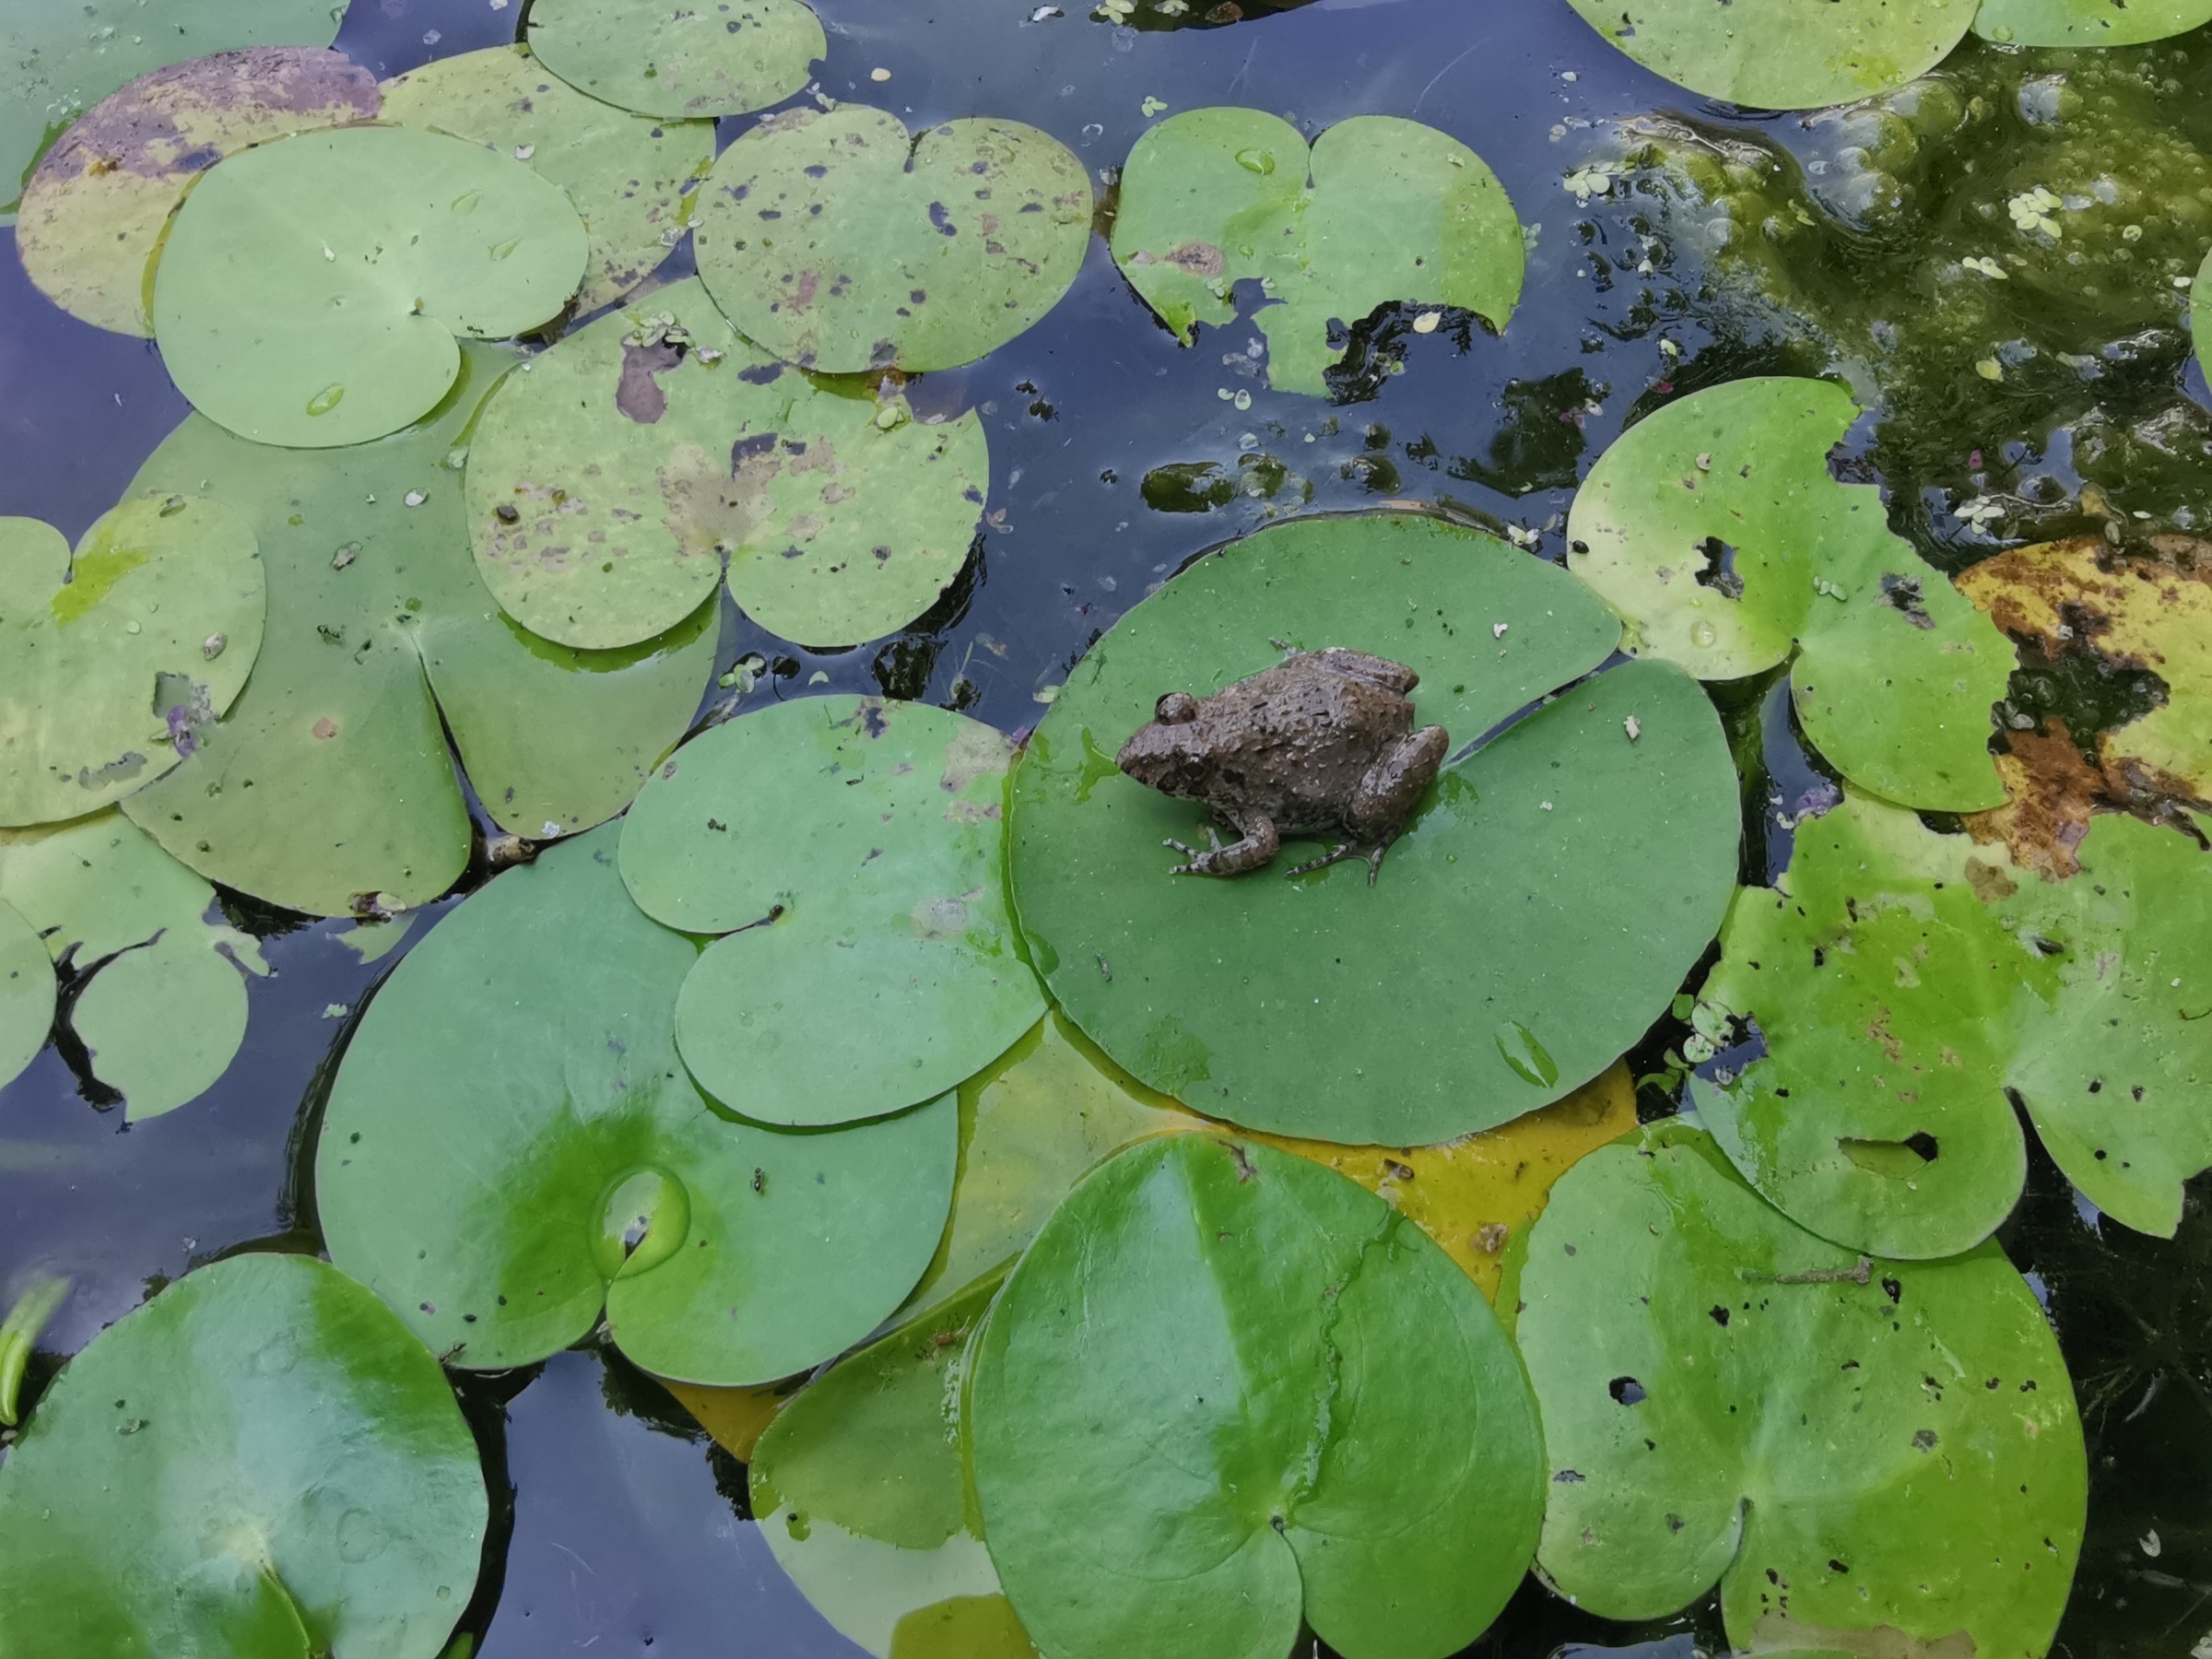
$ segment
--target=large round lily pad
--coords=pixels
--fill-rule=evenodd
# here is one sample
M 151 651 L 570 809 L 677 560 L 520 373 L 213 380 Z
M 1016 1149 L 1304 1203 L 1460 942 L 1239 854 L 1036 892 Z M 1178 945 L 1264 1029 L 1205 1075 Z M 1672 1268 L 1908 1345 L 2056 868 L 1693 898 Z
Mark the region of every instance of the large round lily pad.
M 1133 1147 L 1091 1173 L 1056 1211 L 1006 1282 L 982 1336 L 967 1399 L 967 1427 L 987 1544 L 1010 1602 L 1043 1652 L 1071 1659 L 1141 1653 L 1157 1659 L 1280 1659 L 1304 1621 L 1347 1658 L 1454 1652 L 1478 1636 L 1522 1582 L 1544 1505 L 1538 1425 L 1518 1359 L 1475 1286 L 1412 1223 L 1340 1175 L 1264 1146 L 1187 1135 Z
M 2005 695 L 2015 655 L 1994 625 L 1889 530 L 1878 488 L 1836 482 L 1826 458 L 1859 414 L 1850 393 L 1828 382 L 1773 376 L 1718 385 L 1665 406 L 1627 431 L 1594 465 L 1570 514 L 1571 566 L 1630 621 L 1631 650 L 1676 662 L 1702 679 L 1731 679 L 1764 670 L 1797 653 L 1791 687 L 1799 718 L 1818 751 L 1853 782 L 1906 806 L 1966 811 L 1997 805 L 2005 794 L 1988 751 L 1994 701 Z
M 154 70 L 192 58 L 263 45 L 329 46 L 343 13 L 327 0 L 72 0 L 67 4 L 16 4 L 0 12 L 0 215 L 15 210 L 19 185 L 27 183 L 42 149 L 90 107 L 126 84 Z
M 1002 734 L 960 715 L 924 705 L 839 696 L 782 702 L 716 728 L 681 747 L 643 788 L 623 829 L 620 867 L 632 896 L 649 916 L 691 934 L 721 934 L 685 979 L 676 1010 L 677 1040 L 692 1076 L 712 1099 L 757 1122 L 809 1126 L 877 1116 L 945 1093 L 1009 1047 L 1043 1012 L 1036 979 L 1016 950 L 1003 890 L 1002 806 L 1010 747 Z
M 515 158 L 563 189 L 586 226 L 590 245 L 588 271 L 574 303 L 579 313 L 594 311 L 631 290 L 659 265 L 688 228 L 691 206 L 687 196 L 714 158 L 714 128 L 710 121 L 663 120 L 634 114 L 578 92 L 536 62 L 525 46 L 492 47 L 430 62 L 383 85 L 383 118 L 395 124 L 433 128 Z
M 462 362 L 455 334 L 498 339 L 540 326 L 561 311 L 586 274 L 585 229 L 563 191 L 523 164 L 463 140 L 405 127 L 359 126 L 298 135 L 229 156 L 202 177 L 171 223 L 156 268 L 152 305 L 156 334 L 170 374 L 200 413 L 260 443 L 321 448 L 359 443 L 402 429 L 431 411 L 454 385 Z
M 480 802 L 500 827 L 535 839 L 571 833 L 614 816 L 688 726 L 710 681 L 719 618 L 704 605 L 659 637 L 620 652 L 578 653 L 532 636 L 502 614 L 472 569 L 462 507 L 462 438 L 512 354 L 472 342 L 454 394 L 426 423 L 374 443 L 334 451 L 275 449 L 247 441 L 194 415 L 167 439 L 135 480 L 135 491 L 199 488 L 247 516 L 259 536 L 270 591 L 266 643 L 251 682 L 227 718 L 204 733 L 194 757 L 131 803 L 135 819 L 202 875 L 277 904 L 323 915 L 423 903 L 445 891 L 466 866 L 471 828 L 443 727 L 450 728 Z
M 194 752 L 208 725 L 239 697 L 262 642 L 265 578 L 253 531 L 243 515 L 207 500 L 180 495 L 129 500 L 100 518 L 73 554 L 60 534 L 37 519 L 0 519 L 0 825 L 19 826 L 76 818 L 133 794 Z
M 676 996 L 700 948 L 637 911 L 616 871 L 617 832 L 611 826 L 563 844 L 475 894 L 418 945 L 375 997 L 341 1065 L 321 1126 L 316 1164 L 318 1212 L 333 1259 L 381 1293 L 421 1338 L 453 1364 L 494 1369 L 533 1362 L 581 1338 L 605 1315 L 614 1341 L 643 1368 L 682 1381 L 744 1385 L 803 1371 L 860 1339 L 898 1305 L 931 1258 L 947 1211 L 956 1159 L 958 1115 L 949 1097 L 892 1119 L 832 1133 L 786 1134 L 733 1121 L 712 1110 L 690 1085 L 675 1048 Z
M 695 241 L 701 276 L 718 305 L 747 337 L 789 361 L 823 373 L 845 373 L 894 366 L 911 372 L 954 367 L 978 359 L 1042 318 L 1071 286 L 1088 245 L 1092 203 L 1088 177 L 1080 160 L 1049 134 L 1013 121 L 954 120 L 914 135 L 890 112 L 850 103 L 827 112 L 800 109 L 763 120 L 721 155 L 703 194 Z
M 14 906 L 0 900 L 0 1088 L 15 1078 L 44 1047 L 53 1022 L 56 994 L 55 980 L 45 946 L 29 922 Z
M 812 63 L 827 55 L 826 36 L 813 11 L 795 0 L 535 0 L 527 18 L 529 45 L 552 71 L 585 93 L 626 110 L 669 117 L 713 117 L 746 113 L 778 102 L 806 85 Z
M 2073 48 L 2131 45 L 2165 39 L 2192 30 L 2212 20 L 2212 0 L 1983 0 L 1973 15 L 1973 31 L 1986 40 L 2017 46 Z
M 1012 793 L 1012 880 L 1030 951 L 1060 1003 L 1119 1065 L 1198 1110 L 1257 1128 L 1354 1143 L 1424 1145 L 1497 1124 L 1559 1098 L 1602 1071 L 1656 1018 L 1717 928 L 1735 878 L 1738 829 L 1735 778 L 1715 713 L 1694 682 L 1665 663 L 1629 664 L 1583 681 L 1614 650 L 1619 625 L 1587 591 L 1554 567 L 1484 536 L 1412 514 L 1309 519 L 1272 528 L 1194 564 L 1126 615 L 1074 670 L 1017 768 Z M 1117 771 L 1112 757 L 1168 690 L 1207 694 L 1277 661 L 1271 637 L 1307 650 L 1336 645 L 1386 655 L 1418 670 L 1415 722 L 1443 724 L 1459 752 L 1531 703 L 1570 688 L 1444 770 L 1371 885 L 1361 861 L 1288 879 L 1290 846 L 1265 870 L 1227 881 L 1175 876 L 1163 839 L 1203 840 L 1204 810 L 1152 792 Z
M 2084 1527 L 2086 1459 L 2071 1385 L 2053 1332 L 2030 1288 L 1994 1244 L 1941 1263 L 1872 1262 L 1805 1233 L 1741 1183 L 1706 1135 L 1670 1123 L 1589 1157 L 1559 1182 L 1508 1289 L 1519 1307 L 1515 1336 L 1541 1406 L 1551 1477 L 1537 1563 L 1559 1592 L 1600 1617 L 1641 1619 L 1672 1615 L 1718 1583 L 1730 1645 L 1746 1652 L 2036 1657 L 2047 1652 L 2069 1588 Z
M 2060 1168 L 2104 1210 L 2127 1225 L 2170 1236 L 2179 1219 L 2183 1181 L 2212 1163 L 2212 1135 L 2198 1104 L 2212 1075 L 2212 1038 L 2192 1016 L 2212 1001 L 2212 954 L 2195 920 L 2212 900 L 2212 865 L 2189 837 L 2124 818 L 2099 818 L 2078 851 L 2081 872 L 2056 883 L 2014 866 L 2005 850 L 1928 831 L 1914 815 L 1853 794 L 1837 809 L 1798 829 L 1793 863 L 1779 889 L 1745 888 L 1723 933 L 1724 955 L 1700 995 L 1720 1014 L 1755 1023 L 1766 1053 L 1739 1070 L 1694 1085 L 1699 1108 L 1723 1148 L 1760 1193 L 1814 1232 L 1875 1253 L 1933 1258 L 1971 1248 L 2009 1214 L 2025 1177 L 2024 1149 L 2010 1098 L 2021 1099 Z
M 331 1266 L 300 1255 L 245 1254 L 193 1272 L 99 1335 L 50 1386 L 0 1474 L 0 1648 L 21 1659 L 78 1659 L 90 1654 L 218 1654 L 290 1659 L 334 1652 L 365 1659 L 435 1659 L 471 1596 L 488 1526 L 488 1500 L 476 1442 L 435 1360 L 371 1293 Z
M 1653 72 L 1705 97 L 1758 108 L 1798 109 L 1846 102 L 1901 87 L 1935 67 L 1972 26 L 1981 0 L 1826 0 L 1813 7 L 1790 0 L 1736 0 L 1726 6 L 1701 0 L 1571 0 L 1577 13 L 1611 43 Z
M 44 157 L 25 189 L 18 228 L 18 248 L 31 280 L 71 314 L 104 328 L 144 336 L 154 333 L 147 300 L 148 268 L 170 216 L 200 174 L 227 154 L 297 132 L 375 119 L 380 103 L 375 77 L 335 52 L 315 48 L 260 47 L 165 66 L 114 92 L 79 118 Z
M 915 421 L 902 397 L 879 404 L 826 391 L 745 344 L 693 280 L 590 324 L 512 376 L 488 408 L 471 446 L 467 477 L 470 521 L 480 575 L 509 614 L 544 638 L 589 650 L 624 646 L 665 630 L 698 608 L 724 578 L 751 619 L 785 639 L 817 644 L 853 643 L 889 634 L 928 608 L 967 559 L 990 477 L 982 426 L 972 411 L 943 425 Z

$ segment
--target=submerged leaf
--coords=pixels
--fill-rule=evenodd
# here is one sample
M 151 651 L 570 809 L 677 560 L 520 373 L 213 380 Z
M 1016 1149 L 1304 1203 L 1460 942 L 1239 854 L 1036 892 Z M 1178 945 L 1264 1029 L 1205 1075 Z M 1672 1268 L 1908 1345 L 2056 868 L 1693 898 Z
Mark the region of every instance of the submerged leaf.
M 476 1442 L 436 1362 L 374 1297 L 334 1268 L 308 1257 L 250 1253 L 194 1271 L 100 1335 L 50 1385 L 0 1474 L 0 1648 L 23 1659 L 61 1659 L 95 1653 L 306 1655 L 335 1652 L 372 1659 L 435 1659 L 472 1594 L 488 1525 L 488 1500 Z
M 528 45 L 551 71 L 584 92 L 623 109 L 668 117 L 711 117 L 742 114 L 774 104 L 806 86 L 811 64 L 826 55 L 827 43 L 819 20 L 800 0 L 719 0 L 713 5 L 672 4 L 672 0 L 535 0 L 527 15 Z
M 1571 507 L 1570 567 L 1630 622 L 1632 650 L 1677 663 L 1705 680 L 1736 679 L 1795 656 L 1791 687 L 1798 717 L 1818 751 L 1854 782 L 1906 806 L 1965 811 L 1998 805 L 2004 794 L 1988 753 L 1992 705 L 2005 693 L 2014 657 L 1999 632 L 1907 543 L 1890 533 L 1878 488 L 1836 482 L 1827 461 L 1859 413 L 1843 387 L 1809 379 L 1770 377 L 1718 385 L 1664 406 L 1630 429 L 1597 460 Z
M 722 153 L 703 194 L 696 241 L 700 275 L 715 301 L 745 335 L 784 359 L 822 373 L 847 373 L 895 366 L 909 372 L 954 367 L 978 359 L 1046 314 L 1073 283 L 1090 239 L 1091 194 L 1083 164 L 1052 135 L 1018 123 L 973 118 L 949 122 L 914 135 L 891 113 L 850 103 L 826 112 L 800 109 L 765 119 Z
M 430 931 L 379 991 L 344 1057 L 322 1124 L 315 1173 L 318 1210 L 333 1259 L 380 1292 L 416 1333 L 454 1364 L 492 1370 L 530 1363 L 580 1339 L 605 1316 L 613 1341 L 638 1364 L 666 1377 L 727 1385 L 756 1383 L 806 1370 L 865 1336 L 905 1295 L 935 1250 L 949 1201 L 956 1156 L 957 1112 L 949 1096 L 893 1118 L 831 1133 L 782 1134 L 718 1114 L 690 1085 L 675 1048 L 676 997 L 699 947 L 636 910 L 616 869 L 616 830 L 605 827 L 499 877 Z
M 497 339 L 539 326 L 562 310 L 586 273 L 586 231 L 562 190 L 519 162 L 453 137 L 401 127 L 364 126 L 303 134 L 245 150 L 216 165 L 194 188 L 168 229 L 153 281 L 153 317 L 166 368 L 196 409 L 240 435 L 264 443 L 318 448 L 356 444 L 401 429 L 429 413 L 454 385 L 462 364 L 455 335 Z
M 1935 1264 L 1870 1261 L 1803 1232 L 1739 1182 L 1705 1135 L 1673 1122 L 1588 1158 L 1559 1182 L 1508 1287 L 1518 1344 L 1540 1404 L 1551 1477 L 1538 1567 L 1578 1606 L 1612 1619 L 1664 1618 L 1718 1584 L 1729 1641 L 1744 1652 L 2032 1656 L 2047 1652 L 2082 1542 L 2087 1472 L 2080 1423 L 2060 1349 L 2032 1292 L 1994 1244 Z
M 1184 1135 L 1139 1144 L 1091 1173 L 1056 1211 L 1007 1281 L 982 1333 L 966 1402 L 973 1475 L 991 1556 L 1012 1605 L 1044 1651 L 1062 1656 L 1143 1653 L 1154 1659 L 1277 1659 L 1305 1622 L 1332 1645 L 1355 1653 L 1452 1653 L 1481 1633 L 1523 1579 L 1544 1504 L 1538 1426 L 1518 1359 L 1476 1288 L 1415 1226 L 1341 1176 L 1264 1146 Z

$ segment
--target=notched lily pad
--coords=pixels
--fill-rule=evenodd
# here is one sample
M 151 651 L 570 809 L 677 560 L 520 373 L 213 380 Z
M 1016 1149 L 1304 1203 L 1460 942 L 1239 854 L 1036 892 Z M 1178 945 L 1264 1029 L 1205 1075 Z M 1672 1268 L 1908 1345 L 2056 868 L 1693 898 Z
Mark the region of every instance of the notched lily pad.
M 623 828 L 620 867 L 631 895 L 648 916 L 690 934 L 721 935 L 687 975 L 675 1010 L 677 1041 L 691 1075 L 713 1100 L 756 1122 L 811 1126 L 879 1116 L 945 1093 L 1013 1044 L 1043 1011 L 1036 979 L 1016 951 L 1003 888 L 1002 803 L 1010 747 L 1001 734 L 960 715 L 924 705 L 838 696 L 782 702 L 716 728 L 679 748 L 642 790 Z
M 152 316 L 167 369 L 197 410 L 241 435 L 263 443 L 317 448 L 355 444 L 392 433 L 429 414 L 454 385 L 462 361 L 456 334 L 494 340 L 538 327 L 560 312 L 585 276 L 587 234 L 562 189 L 519 162 L 463 140 L 405 127 L 363 126 L 298 135 L 231 155 L 199 180 L 171 225 L 154 275 Z
M 287 1659 L 335 1652 L 378 1659 L 435 1659 L 471 1597 L 488 1526 L 488 1500 L 476 1442 L 435 1360 L 371 1293 L 331 1266 L 302 1256 L 245 1253 L 192 1272 L 102 1333 L 65 1367 L 44 1394 L 0 1474 L 0 1645 L 12 1654 L 232 1653 Z
M 311 48 L 261 47 L 159 68 L 111 95 L 79 118 L 46 154 L 25 188 L 17 231 L 18 252 L 33 282 L 65 310 L 93 325 L 149 337 L 155 330 L 147 306 L 151 262 L 170 216 L 202 172 L 238 149 L 298 132 L 373 120 L 381 107 L 375 77 L 335 52 Z
M 1305 1623 L 1348 1653 L 1451 1653 L 1478 1636 L 1522 1582 L 1544 1505 L 1538 1425 L 1519 1362 L 1477 1289 L 1418 1230 L 1373 1195 L 1315 1164 L 1251 1143 L 1187 1135 L 1139 1144 L 1092 1172 L 1057 1210 L 1008 1278 L 981 1337 L 966 1404 L 973 1476 L 990 1552 L 1009 1600 L 1042 1651 L 1073 1658 L 1139 1653 L 1163 1659 L 1278 1659 Z
M 1200 1112 L 1278 1133 L 1381 1146 L 1427 1145 L 1494 1125 L 1558 1099 L 1603 1071 L 1650 1026 L 1717 928 L 1735 876 L 1736 776 L 1711 705 L 1689 677 L 1665 663 L 1630 664 L 1587 678 L 1619 641 L 1618 621 L 1563 571 L 1486 536 L 1409 513 L 1300 520 L 1271 528 L 1196 562 L 1128 613 L 1078 664 L 1027 747 L 1012 784 L 1011 870 L 1017 910 L 1031 955 L 1063 1007 L 1121 1066 Z M 1363 861 L 1288 879 L 1300 854 L 1288 846 L 1270 868 L 1229 881 L 1174 876 L 1164 839 L 1204 841 L 1204 809 L 1148 790 L 1118 771 L 1112 758 L 1167 691 L 1205 695 L 1278 660 L 1270 640 L 1378 653 L 1416 668 L 1415 724 L 1441 724 L 1462 758 L 1447 765 L 1371 885 Z M 1528 717 L 1464 753 L 1521 711 Z
M 718 305 L 747 337 L 788 361 L 822 373 L 847 373 L 888 367 L 916 371 L 965 365 L 1016 336 L 1048 312 L 1074 281 L 1089 241 L 1092 200 L 1083 164 L 1051 135 L 1018 123 L 980 118 L 951 121 L 914 135 L 890 112 L 848 103 L 827 112 L 799 109 L 764 119 L 719 157 L 702 196 L 696 240 L 700 275 Z
M 274 903 L 313 913 L 385 912 L 429 901 L 451 886 L 467 864 L 470 822 L 445 735 L 450 728 L 478 798 L 501 829 L 535 840 L 573 833 L 614 816 L 687 728 L 710 681 L 720 618 L 702 605 L 657 637 L 621 651 L 577 653 L 531 635 L 505 616 L 477 579 L 467 552 L 460 473 L 470 422 L 512 354 L 472 342 L 455 392 L 429 421 L 377 442 L 334 451 L 274 449 L 247 441 L 194 415 L 167 439 L 135 480 L 135 490 L 202 489 L 247 517 L 259 535 L 270 592 L 267 641 L 250 684 L 189 761 L 131 802 L 135 819 L 196 871 Z
M 1998 805 L 2004 793 L 1988 752 L 1994 702 L 2005 694 L 2015 655 L 1997 630 L 1906 542 L 1889 533 L 1878 488 L 1836 482 L 1826 457 L 1859 415 L 1849 392 L 1827 382 L 1775 376 L 1715 386 L 1662 407 L 1625 433 L 1594 465 L 1570 512 L 1570 566 L 1630 623 L 1630 650 L 1675 662 L 1704 680 L 1736 679 L 1795 656 L 1791 685 L 1798 717 L 1818 751 L 1854 782 L 1906 806 L 1967 811 Z
M 772 105 L 806 86 L 812 63 L 827 55 L 827 41 L 816 14 L 797 0 L 537 0 L 527 16 L 528 44 L 550 70 L 587 94 L 626 110 L 668 117 L 714 117 L 745 113 Z
M 565 192 L 586 226 L 590 245 L 588 270 L 573 304 L 579 313 L 594 311 L 630 291 L 659 265 L 688 228 L 691 207 L 688 193 L 702 178 L 714 155 L 714 128 L 709 121 L 664 120 L 635 114 L 579 92 L 538 64 L 525 46 L 488 48 L 431 62 L 383 84 L 383 119 L 395 124 L 436 129 L 523 161 Z
M 677 1380 L 728 1385 L 761 1382 L 806 1370 L 863 1337 L 901 1300 L 932 1255 L 947 1211 L 957 1151 L 957 1114 L 950 1097 L 874 1124 L 799 1135 L 735 1122 L 712 1109 L 690 1084 L 676 1051 L 675 1004 L 699 946 L 638 912 L 616 871 L 617 831 L 609 826 L 553 849 L 475 894 L 419 943 L 377 994 L 341 1065 L 321 1126 L 316 1162 L 317 1207 L 333 1260 L 373 1288 L 449 1363 L 489 1370 L 530 1363 L 578 1340 L 605 1317 L 614 1342 L 641 1367 Z
M 928 608 L 967 559 L 990 477 L 982 426 L 972 411 L 943 425 L 915 421 L 902 397 L 880 403 L 833 394 L 757 352 L 734 332 L 696 281 L 685 281 L 585 327 L 508 378 L 472 440 L 467 474 L 471 533 L 480 575 L 510 616 L 544 638 L 587 650 L 624 646 L 668 629 L 707 601 L 723 579 L 752 620 L 783 638 L 819 645 L 868 641 L 894 631 Z
M 1537 1565 L 1559 1592 L 1601 1618 L 1650 1620 L 1677 1613 L 1718 1583 L 1729 1644 L 1741 1651 L 2031 1656 L 2049 1651 L 2082 1543 L 2087 1473 L 2081 1430 L 2063 1358 L 2033 1293 L 1994 1244 L 1944 1262 L 1900 1263 L 1859 1257 L 1801 1230 L 1741 1183 L 1706 1135 L 1673 1122 L 1592 1155 L 1559 1181 L 1500 1302 L 1519 1306 L 1515 1336 L 1541 1406 L 1550 1479 Z
M 239 697 L 260 648 L 265 620 L 265 572 L 253 530 L 244 517 L 209 500 L 173 495 L 127 501 L 99 519 L 72 554 L 61 534 L 36 519 L 0 519 L 0 825 L 19 826 L 72 819 L 134 794 L 195 752 L 211 724 Z
M 1480 157 L 1444 133 L 1399 117 L 1358 115 L 1328 129 L 1311 146 L 1288 122 L 1256 110 L 1225 107 L 1191 111 L 1161 122 L 1140 136 L 1124 168 L 1112 240 L 1114 260 L 1137 291 L 1186 345 L 1196 321 L 1223 325 L 1235 317 L 1231 284 L 1256 278 L 1276 304 L 1257 310 L 1252 320 L 1269 343 L 1269 382 L 1279 389 L 1324 394 L 1324 371 L 1341 359 L 1347 343 L 1332 325 L 1359 324 L 1385 303 L 1419 301 L 1466 308 L 1501 331 L 1519 300 L 1525 265 L 1521 227 L 1502 185 Z

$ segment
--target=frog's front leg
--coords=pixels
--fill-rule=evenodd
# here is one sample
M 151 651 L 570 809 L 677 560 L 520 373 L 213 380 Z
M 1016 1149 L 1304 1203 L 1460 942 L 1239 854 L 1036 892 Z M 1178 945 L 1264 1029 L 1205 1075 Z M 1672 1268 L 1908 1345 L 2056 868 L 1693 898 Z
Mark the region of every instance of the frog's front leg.
M 1209 847 L 1201 851 L 1171 838 L 1162 843 L 1185 855 L 1188 862 L 1171 870 L 1171 874 L 1194 874 L 1218 877 L 1234 877 L 1264 866 L 1275 856 L 1279 845 L 1278 833 L 1270 818 L 1256 814 L 1234 821 L 1241 838 L 1225 845 L 1210 825 L 1207 830 Z
M 1396 741 L 1371 766 L 1353 795 L 1347 826 L 1360 839 L 1371 842 L 1370 885 L 1376 880 L 1384 853 L 1402 830 L 1421 796 L 1440 771 L 1450 745 L 1445 728 L 1430 725 Z

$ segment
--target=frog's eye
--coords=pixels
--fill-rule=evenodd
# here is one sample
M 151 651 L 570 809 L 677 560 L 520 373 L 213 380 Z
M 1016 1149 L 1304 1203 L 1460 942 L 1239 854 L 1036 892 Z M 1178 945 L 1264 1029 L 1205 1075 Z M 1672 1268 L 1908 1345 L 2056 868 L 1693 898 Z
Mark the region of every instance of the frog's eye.
M 1187 693 L 1179 691 L 1164 694 L 1155 704 L 1155 720 L 1161 724 L 1186 724 L 1195 719 L 1198 707 L 1196 700 Z

